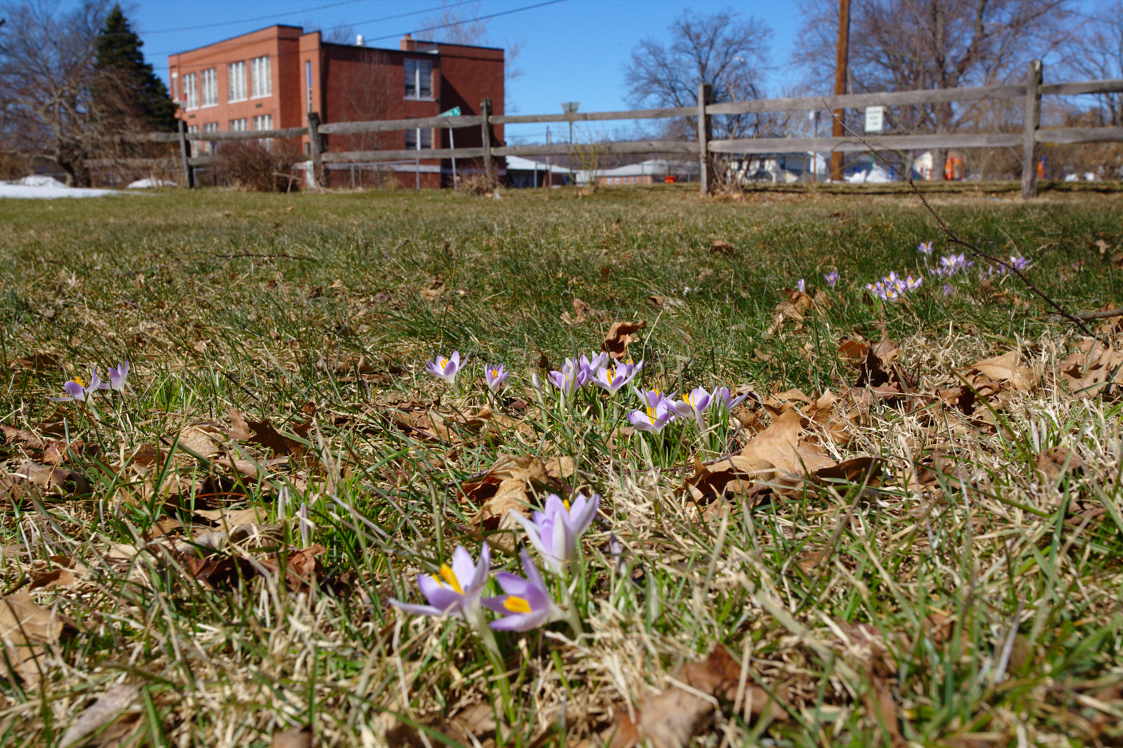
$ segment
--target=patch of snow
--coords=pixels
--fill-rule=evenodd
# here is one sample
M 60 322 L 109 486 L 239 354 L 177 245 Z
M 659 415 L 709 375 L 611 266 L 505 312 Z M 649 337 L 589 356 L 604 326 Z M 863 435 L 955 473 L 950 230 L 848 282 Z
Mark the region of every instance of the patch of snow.
M 874 164 L 871 168 L 860 170 L 845 176 L 845 181 L 849 183 L 887 183 L 895 181 L 890 173 L 883 168 Z
M 173 181 L 151 178 L 145 178 L 134 181 L 127 185 L 127 189 L 142 189 L 162 187 L 174 187 L 178 185 Z
M 65 183 L 46 175 L 30 175 L 14 182 L 9 183 L 12 184 L 30 187 L 41 187 L 64 188 L 66 187 Z
M 84 188 L 71 188 L 64 185 L 58 187 L 48 186 L 28 186 L 16 183 L 0 183 L 0 198 L 41 199 L 75 198 L 96 197 L 121 193 L 115 190 Z

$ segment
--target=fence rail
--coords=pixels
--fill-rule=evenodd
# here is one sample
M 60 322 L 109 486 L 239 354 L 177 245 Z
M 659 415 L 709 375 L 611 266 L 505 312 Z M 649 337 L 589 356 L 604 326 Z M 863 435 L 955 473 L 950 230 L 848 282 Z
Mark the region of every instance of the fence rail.
M 307 127 L 259 131 L 188 133 L 182 120 L 179 133 L 143 133 L 124 136 L 125 141 L 179 143 L 179 160 L 189 187 L 194 185 L 194 168 L 214 163 L 214 156 L 193 156 L 192 143 L 308 137 L 313 183 L 322 184 L 323 164 L 414 160 L 483 159 L 487 176 L 493 177 L 493 157 L 570 155 L 582 148 L 594 148 L 601 154 L 665 153 L 695 155 L 699 160 L 702 191 L 710 191 L 714 154 L 755 154 L 887 151 L 1022 147 L 1022 195 L 1028 199 L 1036 194 L 1037 145 L 1123 142 L 1123 127 L 1040 128 L 1040 102 L 1043 95 L 1066 96 L 1123 92 L 1123 78 L 1043 84 L 1041 62 L 1032 62 L 1023 83 L 975 87 L 711 103 L 709 86 L 700 87 L 696 106 L 600 112 L 516 115 L 490 115 L 490 101 L 483 101 L 480 115 L 433 117 L 357 122 L 320 123 L 317 113 L 310 113 Z M 1020 132 L 994 133 L 944 133 L 909 135 L 853 135 L 846 137 L 810 137 L 711 139 L 711 117 L 755 113 L 854 109 L 874 106 L 895 107 L 997 99 L 1023 101 L 1023 126 Z M 500 124 L 561 123 L 690 117 L 697 120 L 697 140 L 641 140 L 577 146 L 566 144 L 508 146 L 491 142 L 491 126 Z M 349 135 L 407 130 L 418 128 L 479 128 L 481 147 L 331 151 L 324 149 L 324 135 Z M 137 165 L 159 159 L 92 159 L 89 165 Z

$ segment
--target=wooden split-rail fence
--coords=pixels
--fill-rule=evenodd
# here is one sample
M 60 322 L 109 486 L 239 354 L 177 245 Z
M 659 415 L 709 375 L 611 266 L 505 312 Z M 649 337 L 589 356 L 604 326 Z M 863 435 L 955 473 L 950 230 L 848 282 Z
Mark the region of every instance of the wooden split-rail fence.
M 433 117 L 359 122 L 321 123 L 316 113 L 309 113 L 307 127 L 257 131 L 189 133 L 181 120 L 179 133 L 147 133 L 128 137 L 131 141 L 178 143 L 180 163 L 187 186 L 195 186 L 194 169 L 214 163 L 214 155 L 192 155 L 192 143 L 307 137 L 314 184 L 323 184 L 324 164 L 446 159 L 481 159 L 488 178 L 495 178 L 494 159 L 507 156 L 561 156 L 574 154 L 578 148 L 592 148 L 599 154 L 685 154 L 699 159 L 701 192 L 709 193 L 714 187 L 714 155 L 722 154 L 836 153 L 1006 147 L 1022 149 L 1022 196 L 1029 199 L 1037 194 L 1038 145 L 1045 144 L 1071 144 L 1123 142 L 1123 127 L 1079 127 L 1041 128 L 1041 100 L 1044 95 L 1066 96 L 1123 92 L 1123 79 L 1099 80 L 1044 84 L 1042 62 L 1033 60 L 1022 83 L 958 88 L 712 103 L 708 84 L 700 86 L 696 106 L 562 114 L 492 115 L 490 100 L 483 101 L 479 115 Z M 896 107 L 988 100 L 1021 100 L 1023 111 L 1022 132 L 865 135 L 857 133 L 841 137 L 808 137 L 713 139 L 711 123 L 714 116 L 759 113 L 858 109 L 868 107 Z M 654 119 L 696 118 L 697 139 L 618 141 L 579 146 L 566 143 L 539 145 L 506 145 L 492 142 L 492 125 Z M 407 130 L 419 128 L 479 128 L 480 147 L 347 151 L 325 150 L 323 135 L 349 135 Z M 91 166 L 141 166 L 154 162 L 149 159 L 104 160 L 87 161 Z

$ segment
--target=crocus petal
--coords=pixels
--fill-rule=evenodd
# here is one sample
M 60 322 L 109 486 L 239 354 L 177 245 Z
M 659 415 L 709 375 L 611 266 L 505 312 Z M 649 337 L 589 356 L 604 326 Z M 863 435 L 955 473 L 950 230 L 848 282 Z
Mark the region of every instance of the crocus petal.
M 405 612 L 418 615 L 435 616 L 440 616 L 446 613 L 432 606 L 406 603 L 392 598 L 388 600 L 391 605 Z
M 508 514 L 523 526 L 528 539 L 538 552 L 545 556 L 547 555 L 547 550 L 544 545 L 540 536 L 538 523 L 532 521 L 520 513 L 513 510 L 509 510 Z

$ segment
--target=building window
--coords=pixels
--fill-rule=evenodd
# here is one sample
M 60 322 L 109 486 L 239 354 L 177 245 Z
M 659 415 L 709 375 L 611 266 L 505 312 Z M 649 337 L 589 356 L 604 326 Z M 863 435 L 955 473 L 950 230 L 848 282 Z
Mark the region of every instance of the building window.
M 312 72 L 312 64 L 310 60 L 306 60 L 305 65 L 306 93 L 307 103 L 307 112 L 309 113 L 313 111 L 313 95 Z
M 196 74 L 192 73 L 183 76 L 184 96 L 187 109 L 194 109 L 198 107 L 198 97 L 196 83 Z
M 406 150 L 416 150 L 432 148 L 432 130 L 427 128 L 405 130 Z
M 269 130 L 273 129 L 273 118 L 271 114 L 267 114 L 263 115 L 258 115 L 253 118 L 254 130 Z
M 228 101 L 233 102 L 247 99 L 246 90 L 245 62 L 243 61 L 228 64 Z
M 213 153 L 217 145 L 215 141 L 200 141 L 201 144 L 200 149 L 202 153 Z M 216 122 L 212 122 L 206 123 L 202 126 L 202 131 L 204 134 L 213 133 L 217 133 L 219 130 L 219 124 Z
M 215 68 L 209 68 L 201 72 L 202 80 L 202 104 L 204 107 L 217 105 L 218 101 L 217 84 L 217 74 Z
M 247 124 L 247 118 L 230 119 L 229 129 L 234 132 L 246 131 L 248 129 Z
M 267 55 L 262 57 L 255 58 L 251 61 L 252 69 L 252 98 L 269 97 L 272 93 L 271 68 L 270 59 Z
M 405 59 L 405 99 L 432 99 L 432 74 L 433 66 L 431 60 Z

